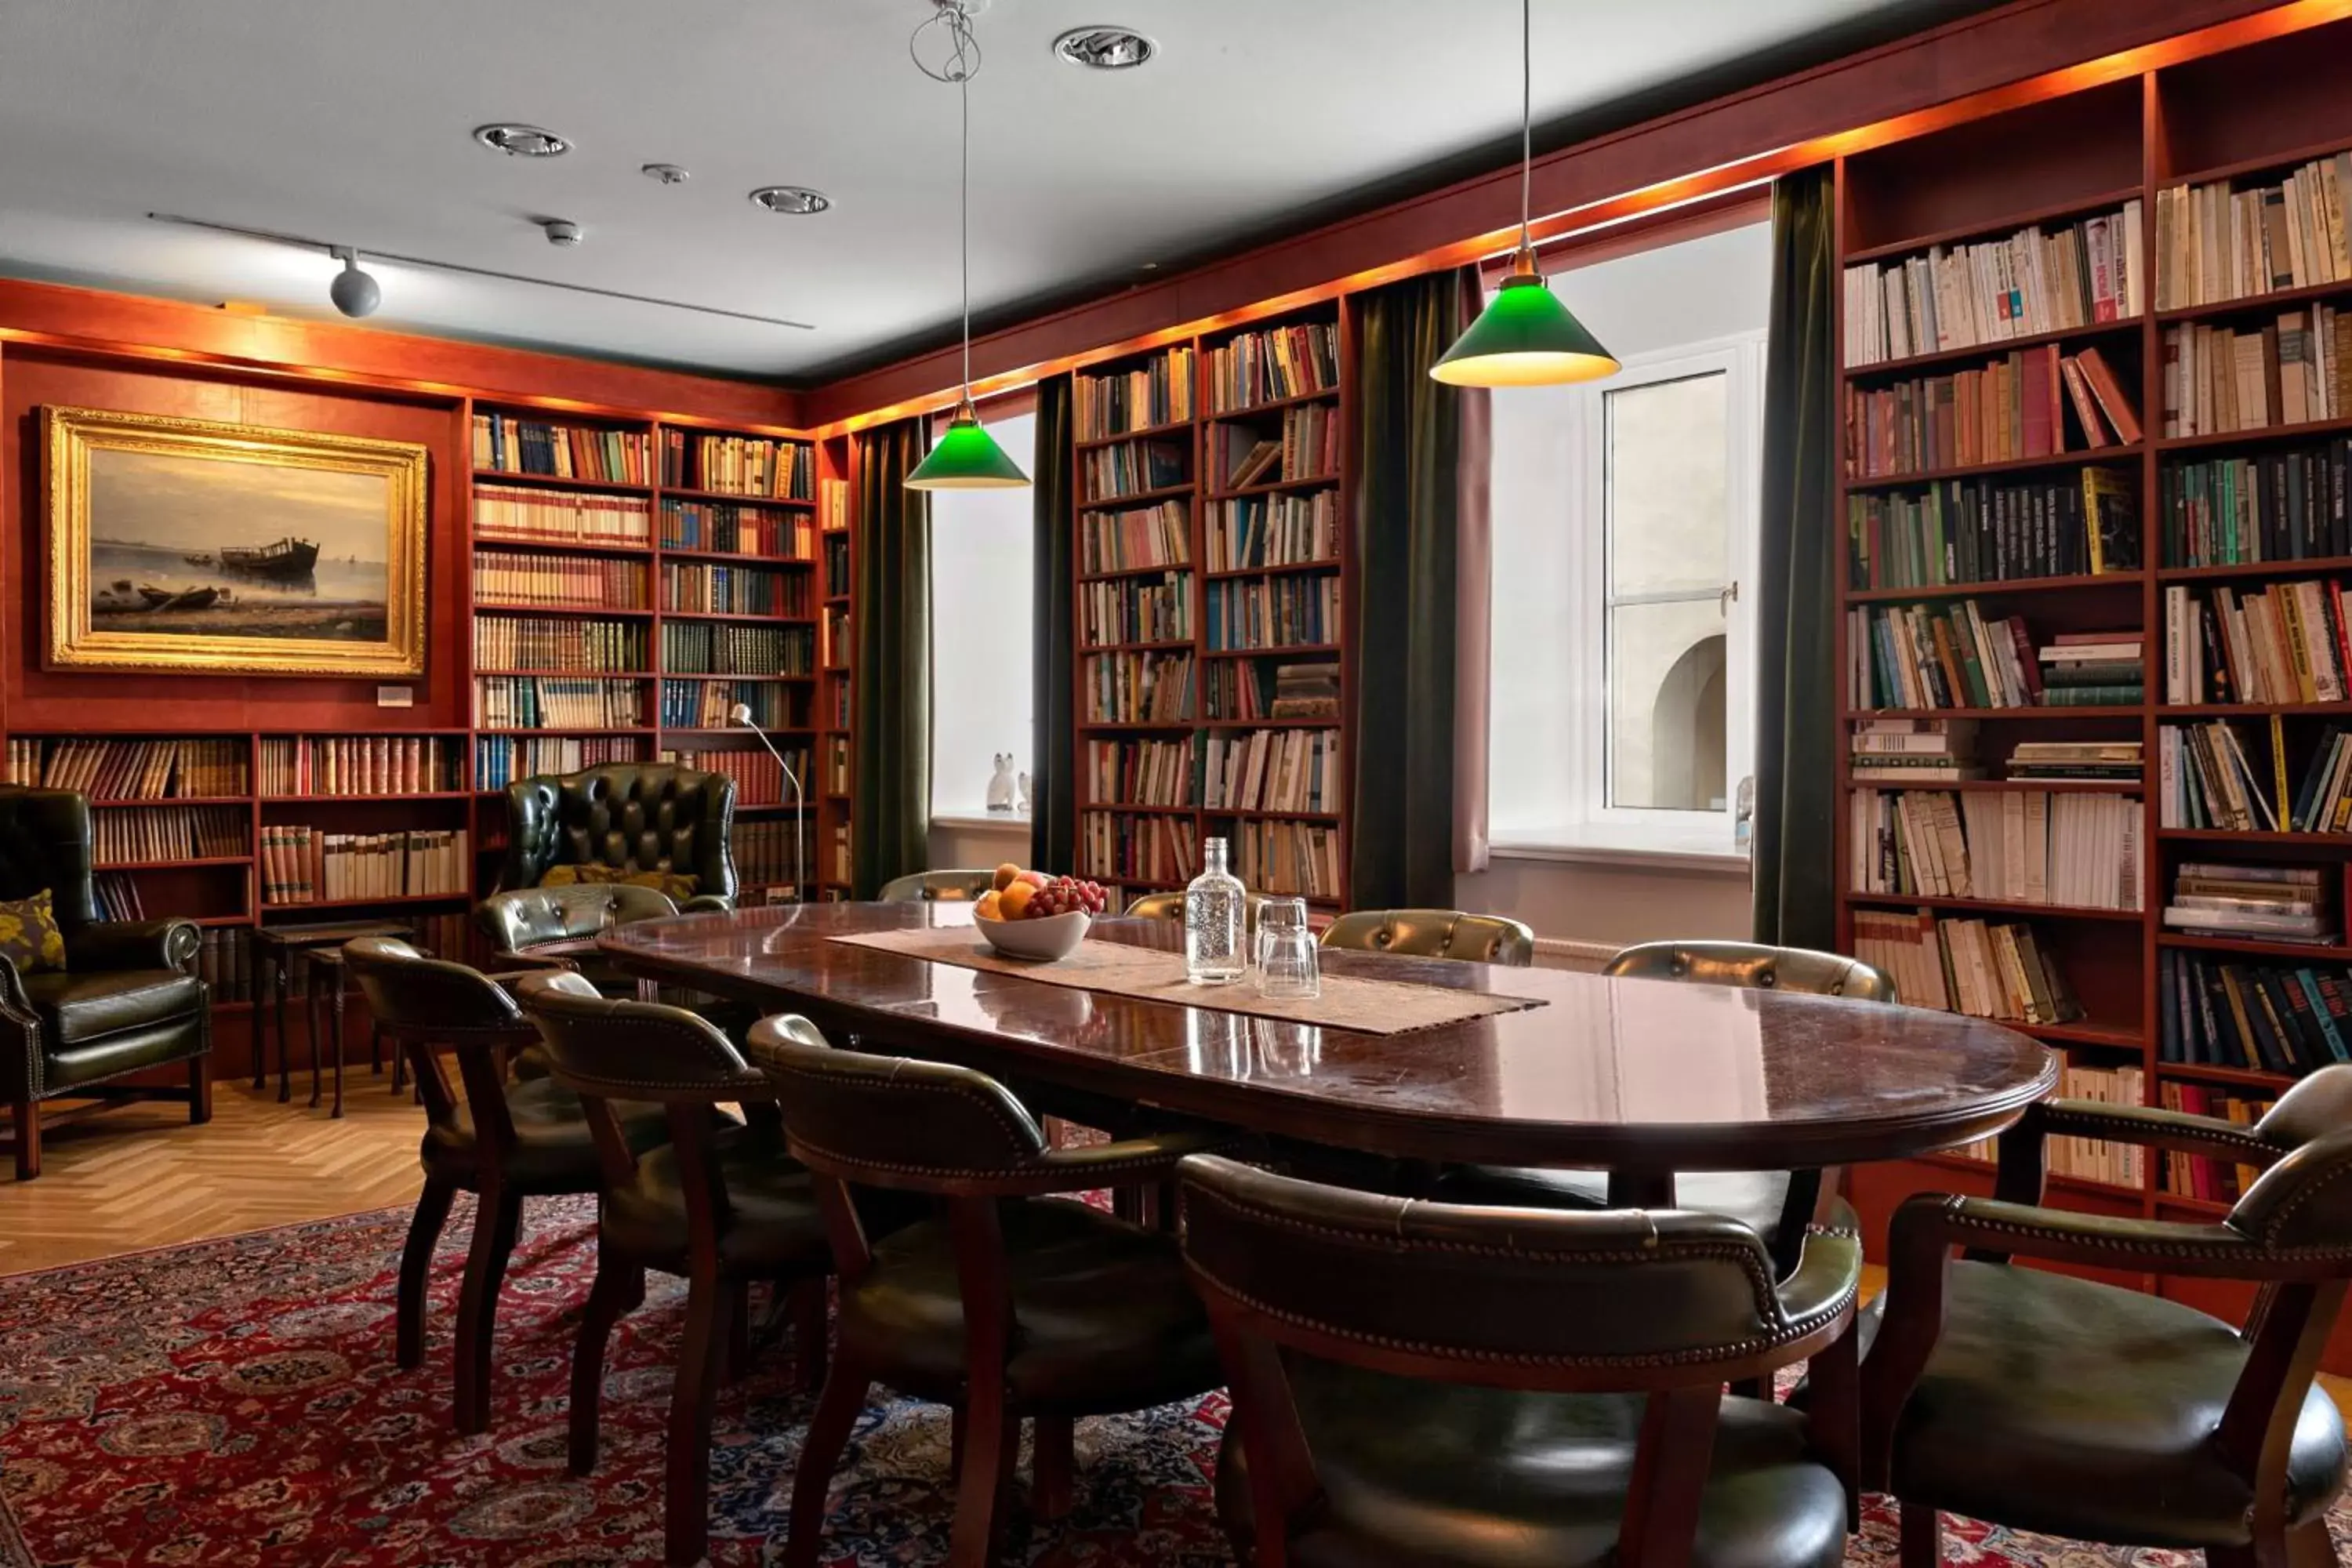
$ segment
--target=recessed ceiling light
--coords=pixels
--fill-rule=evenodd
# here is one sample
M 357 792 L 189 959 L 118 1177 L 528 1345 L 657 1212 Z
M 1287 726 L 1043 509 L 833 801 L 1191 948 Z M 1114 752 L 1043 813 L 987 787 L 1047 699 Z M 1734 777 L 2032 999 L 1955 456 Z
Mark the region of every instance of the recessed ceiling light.
M 1054 41 L 1054 53 L 1064 61 L 1100 70 L 1123 70 L 1141 66 L 1153 58 L 1157 47 L 1149 37 L 1127 28 L 1114 26 L 1089 26 L 1066 31 Z
M 690 178 L 689 171 L 678 165 L 664 163 L 649 163 L 641 166 L 641 174 L 665 185 L 674 185 L 685 183 Z
M 755 189 L 749 194 L 749 200 L 770 212 L 791 216 L 811 216 L 827 211 L 832 205 L 829 196 L 811 188 L 790 185 L 772 185 Z
M 478 127 L 473 132 L 474 139 L 485 146 L 515 156 L 542 158 L 560 156 L 570 150 L 572 143 L 565 138 L 539 127 L 517 123 L 493 123 Z

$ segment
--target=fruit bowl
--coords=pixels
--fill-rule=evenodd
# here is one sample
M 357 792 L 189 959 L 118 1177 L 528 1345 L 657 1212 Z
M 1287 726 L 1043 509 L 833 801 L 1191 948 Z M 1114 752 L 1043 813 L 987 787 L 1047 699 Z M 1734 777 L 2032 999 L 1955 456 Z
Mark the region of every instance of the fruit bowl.
M 1092 916 L 1083 910 L 1074 910 L 1058 915 L 1010 921 L 989 919 L 976 915 L 973 922 L 999 955 L 1046 963 L 1066 958 L 1077 948 L 1090 928 Z

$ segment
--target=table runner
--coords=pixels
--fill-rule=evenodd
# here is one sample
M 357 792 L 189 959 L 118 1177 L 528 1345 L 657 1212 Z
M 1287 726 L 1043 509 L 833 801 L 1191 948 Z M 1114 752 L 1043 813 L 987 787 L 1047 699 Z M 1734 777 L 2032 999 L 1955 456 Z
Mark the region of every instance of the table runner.
M 829 940 L 977 970 L 1013 974 L 1051 984 L 1378 1035 L 1393 1035 L 1544 1005 L 1540 999 L 1325 973 L 1318 999 L 1276 1000 L 1260 996 L 1250 979 L 1222 986 L 1196 985 L 1186 980 L 1181 954 L 1091 939 L 1061 962 L 1048 963 L 1003 958 L 969 926 L 834 935 Z

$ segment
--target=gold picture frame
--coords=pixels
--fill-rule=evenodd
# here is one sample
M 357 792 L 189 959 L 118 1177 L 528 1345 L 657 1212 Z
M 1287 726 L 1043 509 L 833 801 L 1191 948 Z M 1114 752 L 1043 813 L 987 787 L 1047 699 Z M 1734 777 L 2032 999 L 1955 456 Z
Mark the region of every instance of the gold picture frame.
M 42 408 L 48 620 L 45 664 L 55 668 L 352 678 L 417 677 L 425 670 L 427 449 L 419 443 L 66 406 Z

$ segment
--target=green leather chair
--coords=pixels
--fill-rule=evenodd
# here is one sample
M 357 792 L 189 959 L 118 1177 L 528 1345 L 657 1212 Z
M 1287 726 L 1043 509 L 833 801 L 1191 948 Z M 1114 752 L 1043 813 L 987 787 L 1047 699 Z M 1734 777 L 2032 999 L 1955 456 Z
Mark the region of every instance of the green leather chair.
M 1160 891 L 1141 895 L 1130 902 L 1122 913 L 1128 918 L 1161 920 L 1181 924 L 1184 918 L 1185 894 L 1181 891 Z M 1258 923 L 1260 911 L 1268 900 L 1268 895 L 1249 892 L 1244 895 L 1245 930 L 1255 931 Z
M 2313 1374 L 2352 1277 L 2352 1064 L 2310 1074 L 2252 1127 L 2161 1110 L 2067 1100 L 2044 1101 L 2002 1138 L 1995 1198 L 1915 1194 L 1890 1222 L 1887 1287 L 1864 1320 L 1864 1475 L 1899 1500 L 1904 1568 L 1938 1563 L 1938 1510 L 2060 1537 L 2202 1553 L 2214 1568 L 2336 1563 L 2325 1516 L 2347 1476 L 2345 1422 Z M 2039 1207 L 2044 1137 L 2103 1139 L 2263 1168 L 2226 1216 L 2202 1224 L 2119 1218 Z M 2018 1267 L 2015 1258 L 2068 1267 L 2253 1283 L 2259 1291 L 2242 1331 L 2176 1300 L 2050 1269 Z
M 1741 942 L 1651 942 L 1621 950 L 1601 971 L 1608 976 L 1664 979 L 1755 989 L 1780 989 L 1804 994 L 1892 1004 L 1898 1000 L 1892 981 L 1871 965 L 1844 954 Z
M 693 879 L 693 888 L 676 900 L 685 911 L 731 909 L 739 884 L 731 852 L 731 826 L 737 789 L 731 777 L 671 763 L 614 763 L 564 775 L 541 775 L 516 781 L 506 787 L 510 835 L 499 884 L 504 891 L 541 887 L 559 866 L 625 875 L 671 874 Z
M 54 1098 L 118 1101 L 149 1099 L 185 1100 L 194 1124 L 210 1120 L 210 1009 L 206 987 L 188 971 L 200 947 L 200 930 L 184 918 L 113 922 L 99 919 L 93 894 L 93 843 L 89 804 L 74 791 L 0 786 L 0 899 L 23 900 L 47 889 L 66 948 L 66 969 L 24 972 L 0 958 L 0 1102 L 9 1106 L 16 1180 L 33 1181 L 41 1168 L 40 1106 Z M 184 1063 L 185 1089 L 124 1085 L 126 1076 Z
M 1852 1375 L 1860 1245 L 1851 1237 L 1813 1237 L 1798 1270 L 1777 1285 L 1761 1240 L 1732 1220 L 1683 1212 L 1565 1214 L 1487 1211 L 1325 1187 L 1219 1158 L 1194 1156 L 1179 1169 L 1184 1258 L 1213 1322 L 1234 1400 L 1215 1478 L 1221 1519 L 1240 1561 L 1335 1568 L 1838 1568 L 1844 1559 L 1853 1447 L 1834 1419 L 1722 1392 L 1811 1356 L 1816 1379 Z
M 971 902 L 994 887 L 994 869 L 943 869 L 914 873 L 891 879 L 879 889 L 878 900 L 883 902 Z
M 1505 918 L 1444 910 L 1401 909 L 1355 911 L 1340 915 L 1325 929 L 1320 941 L 1326 947 L 1409 956 L 1428 956 L 1523 967 L 1533 964 L 1535 933 L 1524 923 Z

